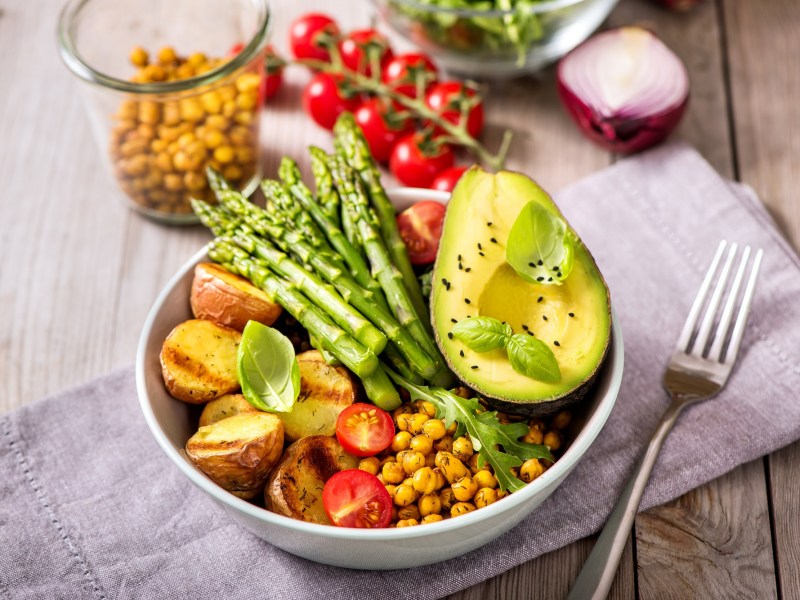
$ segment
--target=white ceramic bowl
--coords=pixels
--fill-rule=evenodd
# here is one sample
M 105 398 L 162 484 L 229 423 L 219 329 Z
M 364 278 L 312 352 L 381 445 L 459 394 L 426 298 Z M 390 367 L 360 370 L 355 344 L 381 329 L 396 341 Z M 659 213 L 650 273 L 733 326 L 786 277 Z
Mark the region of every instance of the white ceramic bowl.
M 195 264 L 209 259 L 203 248 L 186 263 L 161 292 L 150 312 L 140 339 L 136 367 L 137 391 L 146 421 L 157 442 L 172 461 L 188 479 L 212 498 L 238 522 L 251 532 L 283 550 L 314 561 L 342 567 L 365 569 L 389 569 L 406 568 L 442 561 L 465 553 L 486 543 L 512 528 L 544 501 L 572 470 L 592 443 L 604 425 L 616 400 L 623 372 L 623 343 L 618 321 L 614 315 L 611 349 L 594 390 L 576 411 L 566 450 L 553 466 L 526 487 L 489 506 L 457 518 L 410 528 L 371 530 L 350 529 L 307 523 L 276 514 L 240 499 L 217 486 L 183 456 L 185 441 L 197 430 L 196 410 L 168 395 L 161 375 L 159 352 L 163 341 L 175 325 L 191 317 L 188 298 Z M 449 194 L 427 190 L 399 189 L 388 193 L 399 210 L 419 200 L 430 199 L 445 203 Z

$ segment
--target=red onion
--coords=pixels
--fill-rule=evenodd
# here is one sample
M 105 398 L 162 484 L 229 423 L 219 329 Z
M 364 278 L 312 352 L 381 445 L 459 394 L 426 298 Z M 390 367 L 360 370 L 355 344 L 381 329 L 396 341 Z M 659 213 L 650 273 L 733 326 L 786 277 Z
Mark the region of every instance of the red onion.
M 570 115 L 588 137 L 605 148 L 618 153 L 633 153 L 649 147 L 663 140 L 679 122 L 688 103 L 689 91 L 688 74 L 681 60 L 652 32 L 638 27 L 623 27 L 598 34 L 574 50 L 560 62 L 557 73 L 559 93 Z

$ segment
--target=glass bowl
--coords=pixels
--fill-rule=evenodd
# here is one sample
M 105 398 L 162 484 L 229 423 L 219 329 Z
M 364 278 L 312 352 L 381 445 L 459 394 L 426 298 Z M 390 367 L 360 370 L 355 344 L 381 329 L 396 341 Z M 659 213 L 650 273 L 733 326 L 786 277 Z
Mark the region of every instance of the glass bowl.
M 559 58 L 581 43 L 606 19 L 618 0 L 590 0 L 512 1 L 513 8 L 502 10 L 495 7 L 500 3 L 493 0 L 474 1 L 462 0 L 443 2 L 435 0 L 372 0 L 383 22 L 434 58 L 439 66 L 456 75 L 484 78 L 506 78 L 536 71 Z
M 61 13 L 58 29 L 59 52 L 67 67 L 87 85 L 82 86 L 90 123 L 99 147 L 101 160 L 130 208 L 159 221 L 177 224 L 198 222 L 189 205 L 191 197 L 213 200 L 204 172 L 208 165 L 218 169 L 246 193 L 253 192 L 260 178 L 259 127 L 263 100 L 264 56 L 270 19 L 267 0 L 138 0 L 70 0 Z

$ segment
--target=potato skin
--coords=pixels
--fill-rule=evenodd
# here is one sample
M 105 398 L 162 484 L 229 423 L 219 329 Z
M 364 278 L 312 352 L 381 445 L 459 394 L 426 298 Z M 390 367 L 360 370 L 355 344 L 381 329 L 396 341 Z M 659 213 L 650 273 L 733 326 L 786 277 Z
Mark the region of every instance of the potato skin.
M 301 376 L 301 387 L 299 395 L 290 413 L 284 413 L 280 415 L 284 423 L 285 436 L 288 441 L 294 441 L 307 436 L 316 435 L 331 436 L 335 434 L 336 421 L 340 413 L 356 400 L 356 387 L 349 371 L 343 367 L 334 367 L 327 364 L 321 354 L 314 349 L 297 355 Z
M 270 474 L 265 487 L 265 507 L 273 512 L 304 521 L 322 524 L 331 524 L 324 510 L 322 502 L 322 492 L 325 482 L 337 472 L 346 469 L 357 467 L 359 459 L 346 453 L 336 439 L 328 436 L 311 436 L 300 439 L 288 447 L 279 463 Z
M 163 377 L 168 391 L 175 398 L 194 404 L 202 404 L 228 393 L 236 391 L 239 387 L 236 371 L 236 353 L 241 340 L 241 334 L 237 331 L 206 320 L 193 319 L 184 322 L 176 326 L 164 341 L 160 355 Z
M 190 460 L 211 479 L 220 486 L 243 499 L 252 499 L 259 494 L 271 470 L 280 459 L 283 451 L 283 425 L 278 417 L 269 413 L 258 411 L 254 413 L 241 413 L 200 428 L 186 443 L 185 450 Z
M 249 320 L 257 321 L 269 326 L 280 316 L 282 310 L 280 306 L 270 300 L 266 293 L 252 284 L 246 279 L 227 270 L 221 266 L 213 263 L 200 263 L 195 268 L 190 297 L 190 303 L 193 315 L 197 318 L 209 320 L 241 332 Z
M 254 413 L 263 412 L 251 405 L 242 394 L 227 394 L 205 404 L 198 423 L 200 427 L 210 425 L 220 420 L 244 413 Z

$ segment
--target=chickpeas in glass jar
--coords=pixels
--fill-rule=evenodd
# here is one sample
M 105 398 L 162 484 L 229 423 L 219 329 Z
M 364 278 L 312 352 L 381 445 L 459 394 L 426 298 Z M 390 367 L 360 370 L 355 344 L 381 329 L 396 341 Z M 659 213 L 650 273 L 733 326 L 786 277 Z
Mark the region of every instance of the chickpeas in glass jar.
M 215 201 L 206 179 L 206 167 L 211 166 L 240 189 L 259 176 L 258 154 L 258 118 L 263 99 L 262 84 L 263 72 L 260 65 L 235 71 L 213 83 L 178 94 L 154 95 L 145 99 L 139 97 L 123 100 L 113 118 L 109 149 L 114 175 L 122 189 L 133 202 L 146 211 L 171 215 L 191 215 L 191 198 Z M 171 46 L 164 46 L 153 57 L 142 47 L 133 48 L 128 59 L 137 70 L 130 80 L 138 84 L 153 84 L 189 79 L 225 65 L 231 58 L 211 58 L 200 52 L 181 57 Z

